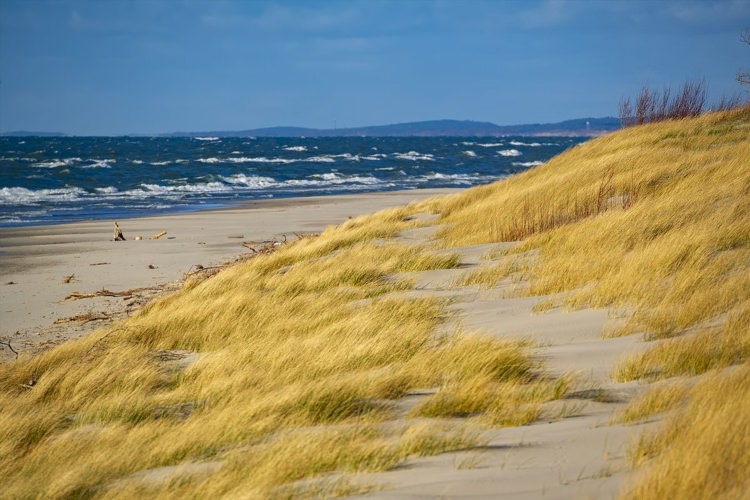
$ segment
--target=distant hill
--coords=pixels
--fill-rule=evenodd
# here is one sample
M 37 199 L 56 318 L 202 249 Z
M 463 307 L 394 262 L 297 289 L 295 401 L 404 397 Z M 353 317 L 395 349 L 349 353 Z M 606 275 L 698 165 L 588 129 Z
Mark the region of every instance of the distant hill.
M 491 137 L 519 135 L 528 136 L 596 136 L 608 133 L 620 128 L 620 120 L 614 117 L 582 118 L 553 123 L 540 123 L 502 126 L 493 123 L 467 120 L 437 120 L 373 126 L 346 128 L 320 129 L 289 126 L 270 127 L 235 131 L 200 131 L 160 134 L 161 137 L 188 137 L 205 136 L 228 137 L 356 137 L 360 136 L 381 137 L 399 137 L 416 136 L 420 137 L 441 136 L 474 137 Z M 13 131 L 0 134 L 0 136 L 20 137 L 25 136 L 50 137 L 67 136 L 63 133 L 51 132 Z M 131 134 L 136 137 L 141 134 Z
M 461 137 L 474 136 L 506 136 L 513 135 L 536 136 L 596 136 L 611 132 L 620 128 L 619 119 L 612 117 L 603 118 L 581 118 L 556 123 L 528 124 L 502 126 L 489 122 L 482 122 L 466 120 L 437 120 L 375 126 L 349 128 L 319 129 L 296 127 L 277 127 L 232 131 L 177 132 L 163 135 L 175 137 L 213 136 L 220 137 L 331 137 L 373 136 L 380 137 L 417 136 L 457 136 Z

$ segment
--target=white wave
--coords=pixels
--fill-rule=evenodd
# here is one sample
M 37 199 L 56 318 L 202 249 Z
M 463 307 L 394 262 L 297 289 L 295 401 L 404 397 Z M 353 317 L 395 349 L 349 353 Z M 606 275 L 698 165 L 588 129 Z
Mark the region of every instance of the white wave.
M 144 163 L 143 160 L 131 160 L 131 163 L 138 165 L 140 165 Z
M 36 158 L 20 157 L 10 157 L 2 156 L 1 158 L 0 156 L 0 161 L 17 161 L 32 162 L 36 162 L 37 160 Z M 16 151 L 12 151 L 9 153 L 13 153 Z
M 477 157 L 477 154 L 472 150 L 467 150 L 462 153 L 465 155 L 471 157 Z
M 332 180 L 339 179 L 343 176 L 335 172 L 328 172 L 330 173 L 317 174 L 313 174 L 308 177 L 315 178 L 319 178 L 325 180 Z
M 495 147 L 504 146 L 504 143 L 487 143 L 481 144 L 483 143 L 479 143 L 475 145 L 486 148 Z
M 80 162 L 83 160 L 77 156 L 72 158 L 60 159 L 56 159 L 49 161 L 36 163 L 31 166 L 41 168 L 53 168 L 72 165 L 75 162 Z
M 315 156 L 313 157 L 307 158 L 302 161 L 308 162 L 321 163 L 335 163 L 336 159 L 331 156 Z
M 24 212 L 24 220 L 18 217 L 12 216 L 0 216 L 0 223 L 7 224 L 12 224 L 31 221 L 34 220 L 30 218 L 30 214 Z M 40 215 L 46 215 L 46 210 L 45 212 Z
M 111 186 L 107 186 L 107 187 L 100 188 L 96 188 L 95 191 L 102 194 L 112 194 L 117 193 L 120 191 L 116 188 Z
M 288 146 L 283 148 L 284 150 L 288 151 L 303 152 L 307 151 L 307 147 L 305 146 Z
M 164 166 L 170 164 L 170 162 L 168 161 L 159 161 L 155 162 L 151 162 L 148 164 L 155 166 Z
M 71 188 L 31 190 L 23 187 L 5 187 L 0 190 L 0 205 L 35 205 L 42 202 L 51 202 L 74 201 L 78 200 L 87 194 L 85 190 L 75 187 Z
M 434 173 L 421 176 L 416 180 L 423 181 L 432 181 L 436 180 L 447 181 L 452 181 L 457 184 L 470 185 L 480 180 L 480 176 L 465 174 L 451 174 Z
M 201 141 L 218 141 L 220 140 L 219 137 L 208 136 L 206 137 L 201 137 L 195 136 L 197 137 L 193 137 L 193 139 Z
M 309 186 L 330 186 L 346 184 L 351 184 L 372 185 L 379 184 L 382 182 L 373 176 L 353 176 L 347 177 L 338 175 L 333 173 L 331 174 L 317 174 L 317 177 L 321 180 L 313 179 L 291 179 L 280 183 L 280 186 L 292 186 L 296 187 Z
M 520 146 L 537 147 L 542 146 L 542 144 L 537 142 L 530 143 L 526 143 L 518 141 L 510 141 L 509 144 L 515 146 Z
M 544 163 L 540 161 L 531 161 L 529 162 L 512 162 L 513 167 L 514 166 L 531 167 L 541 165 Z
M 375 169 L 377 171 L 392 171 L 396 168 L 392 167 L 384 167 Z
M 111 163 L 115 163 L 117 161 L 114 159 L 109 159 L 101 160 L 93 159 L 89 159 L 85 161 L 93 162 L 91 164 L 85 165 L 80 166 L 80 168 L 88 169 L 99 168 L 111 168 Z
M 523 154 L 519 151 L 515 149 L 509 149 L 507 150 L 503 150 L 497 151 L 497 155 L 498 154 L 505 157 L 514 157 L 522 155 Z
M 215 157 L 211 157 L 209 158 L 200 158 L 196 161 L 203 163 L 211 164 L 220 163 L 223 161 Z
M 281 163 L 286 164 L 294 162 L 295 160 L 279 158 L 255 157 L 239 157 L 235 158 L 227 158 L 226 161 L 233 163 Z
M 33 165 L 34 167 L 43 168 L 54 168 L 68 165 L 65 161 L 59 160 L 53 160 L 53 161 L 37 163 Z
M 461 143 L 461 144 L 465 146 L 470 146 L 478 144 L 475 142 L 469 142 L 465 141 Z
M 261 176 L 248 176 L 244 174 L 238 174 L 230 176 L 221 176 L 221 179 L 225 182 L 237 186 L 256 189 L 259 188 L 267 188 L 276 185 L 277 183 L 274 178 Z
M 157 184 L 141 184 L 142 188 L 144 188 L 146 192 L 155 194 L 194 193 L 205 193 L 224 192 L 232 190 L 232 188 L 220 182 L 215 181 L 205 183 L 189 184 L 170 186 L 165 186 Z
M 431 154 L 421 154 L 415 151 L 410 151 L 406 153 L 394 153 L 394 157 L 398 159 L 414 161 L 434 161 L 434 156 Z

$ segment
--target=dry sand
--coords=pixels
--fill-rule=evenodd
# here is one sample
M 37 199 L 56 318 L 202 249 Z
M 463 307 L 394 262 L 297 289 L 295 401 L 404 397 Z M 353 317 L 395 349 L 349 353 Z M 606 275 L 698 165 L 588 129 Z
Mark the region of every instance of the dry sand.
M 366 497 L 379 499 L 432 498 L 594 499 L 615 498 L 631 477 L 626 457 L 628 443 L 647 428 L 658 425 L 658 420 L 628 425 L 611 423 L 613 415 L 625 407 L 629 399 L 643 388 L 636 383 L 617 383 L 610 377 L 614 364 L 625 354 L 647 347 L 639 335 L 616 338 L 603 338 L 602 332 L 616 320 L 605 309 L 583 309 L 572 311 L 555 308 L 536 314 L 531 308 L 551 297 L 517 297 L 516 288 L 523 285 L 509 282 L 486 291 L 475 286 L 459 287 L 453 285 L 463 273 L 493 264 L 481 257 L 490 250 L 497 250 L 509 244 L 490 244 L 451 249 L 461 255 L 461 268 L 412 273 L 409 277 L 416 280 L 416 289 L 407 294 L 414 296 L 440 295 L 451 299 L 454 316 L 443 328 L 453 332 L 458 324 L 468 330 L 503 339 L 524 339 L 532 342 L 534 355 L 543 360 L 545 371 L 553 375 L 568 374 L 575 378 L 575 387 L 567 398 L 547 405 L 542 419 L 528 426 L 489 430 L 484 436 L 487 445 L 476 449 L 412 460 L 392 471 L 361 476 L 361 483 L 377 490 Z M 418 244 L 429 241 L 431 228 L 413 230 L 401 235 L 402 242 Z M 416 405 L 415 396 L 410 396 L 411 403 Z
M 113 242 L 113 221 L 97 221 L 58 225 L 14 228 L 0 228 L 0 340 L 9 341 L 16 352 L 34 351 L 89 332 L 101 324 L 99 320 L 67 322 L 57 325 L 53 322 L 77 316 L 96 318 L 118 311 L 127 311 L 165 289 L 176 288 L 176 283 L 198 266 L 209 267 L 219 265 L 249 250 L 241 244 L 291 237 L 296 233 L 320 232 L 328 225 L 343 223 L 346 219 L 456 190 L 443 189 L 389 192 L 262 201 L 243 204 L 237 208 L 122 220 L 117 221 L 128 241 Z M 102 290 L 116 292 L 148 288 L 130 296 L 64 300 L 72 292 L 92 293 Z M 15 356 L 6 345 L 0 345 L 0 363 Z M 162 231 L 168 233 L 155 241 L 147 238 Z

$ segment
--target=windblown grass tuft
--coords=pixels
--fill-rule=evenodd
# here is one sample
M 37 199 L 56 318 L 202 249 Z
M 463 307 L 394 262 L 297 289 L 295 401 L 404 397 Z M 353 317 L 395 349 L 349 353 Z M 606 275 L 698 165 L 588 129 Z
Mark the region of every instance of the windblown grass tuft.
M 717 498 L 745 498 L 750 487 L 750 477 L 747 473 L 750 468 L 750 434 L 746 431 L 750 423 L 750 365 L 746 364 L 725 372 L 712 374 L 689 391 L 689 403 L 676 415 L 669 420 L 662 430 L 652 435 L 642 436 L 631 450 L 630 459 L 634 465 L 648 463 L 644 476 L 634 485 L 623 492 L 623 497 L 639 499 L 680 498 L 710 499 Z

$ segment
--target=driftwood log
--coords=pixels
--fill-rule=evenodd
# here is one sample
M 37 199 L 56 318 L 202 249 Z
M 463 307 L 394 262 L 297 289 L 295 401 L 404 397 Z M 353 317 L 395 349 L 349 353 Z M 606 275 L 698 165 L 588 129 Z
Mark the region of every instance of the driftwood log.
M 64 299 L 65 301 L 99 297 L 120 297 L 129 298 L 138 293 L 147 291 L 160 290 L 164 288 L 163 286 L 154 286 L 150 287 L 136 288 L 123 291 L 112 291 L 104 289 L 91 293 L 79 292 L 75 291 L 67 295 Z

